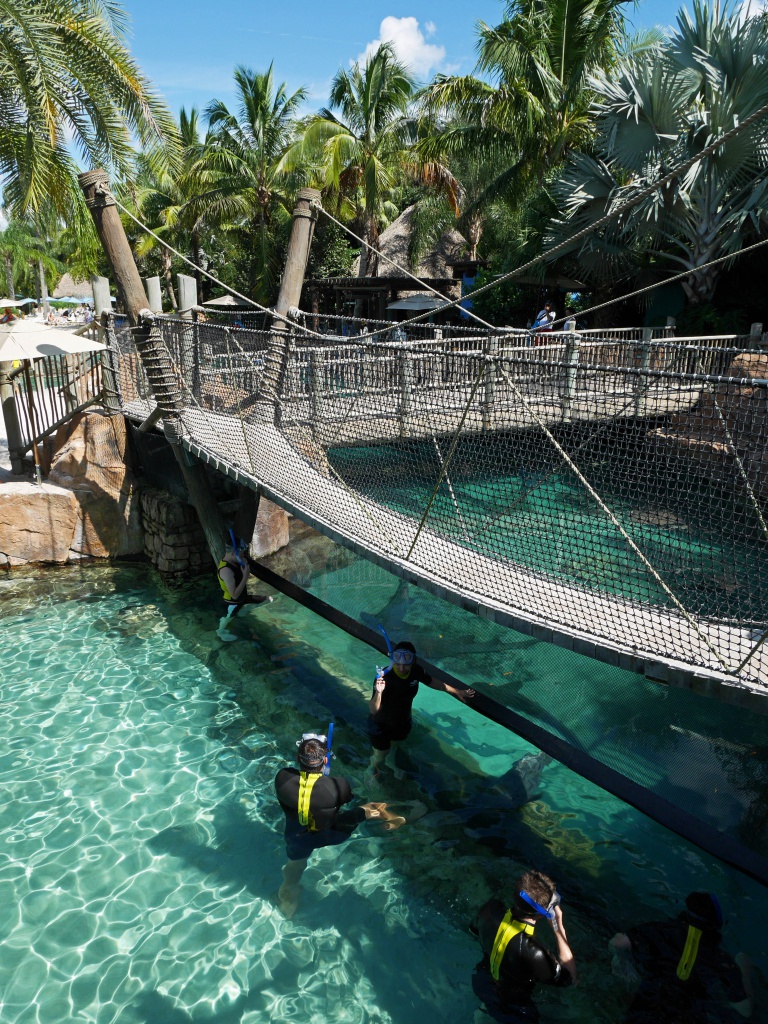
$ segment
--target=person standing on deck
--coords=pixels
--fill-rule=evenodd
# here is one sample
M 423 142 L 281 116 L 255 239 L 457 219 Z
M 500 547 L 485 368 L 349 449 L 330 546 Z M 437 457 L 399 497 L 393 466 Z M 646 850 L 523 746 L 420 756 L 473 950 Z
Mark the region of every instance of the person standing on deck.
M 575 960 L 566 935 L 559 895 L 551 878 L 536 870 L 526 872 L 515 882 L 515 895 L 510 908 L 499 899 L 492 899 L 482 906 L 471 929 L 479 937 L 484 953 L 482 961 L 475 966 L 472 982 L 474 992 L 484 1004 L 490 1016 L 501 1024 L 520 1024 L 539 1021 L 539 1013 L 533 1001 L 533 993 L 537 983 L 564 988 L 576 982 Z M 535 926 L 542 916 L 547 918 L 553 930 L 557 946 L 557 957 L 534 936 Z
M 368 729 L 373 748 L 371 762 L 366 774 L 368 783 L 377 775 L 381 766 L 385 764 L 392 769 L 396 779 L 403 779 L 405 772 L 396 764 L 396 749 L 408 736 L 412 727 L 411 708 L 421 683 L 434 689 L 446 692 L 465 703 L 476 695 L 473 689 L 460 690 L 446 683 L 436 681 L 417 663 L 415 646 L 407 640 L 397 644 L 392 653 L 392 665 L 377 675 L 369 705 L 370 714 Z
M 220 620 L 217 635 L 222 641 L 235 641 L 238 637 L 226 628 L 230 619 L 239 612 L 242 607 L 248 604 L 257 605 L 272 601 L 272 597 L 262 596 L 252 596 L 247 593 L 247 584 L 251 574 L 251 568 L 247 553 L 247 542 L 240 541 L 237 548 L 228 545 L 223 559 L 219 562 L 217 574 L 227 608 L 226 613 Z

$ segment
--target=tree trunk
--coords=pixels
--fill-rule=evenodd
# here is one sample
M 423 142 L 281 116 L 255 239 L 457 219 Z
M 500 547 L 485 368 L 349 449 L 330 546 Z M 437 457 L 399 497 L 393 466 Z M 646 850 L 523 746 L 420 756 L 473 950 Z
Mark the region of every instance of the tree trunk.
M 173 287 L 172 276 L 172 258 L 170 252 L 164 247 L 162 247 L 162 258 L 163 272 L 166 291 L 172 309 L 177 311 L 178 307 Z
M 45 275 L 45 271 L 42 260 L 38 258 L 38 276 L 40 288 L 40 294 L 44 316 L 47 317 L 50 310 L 48 289 Z
M 203 276 L 201 272 L 201 257 L 200 238 L 199 231 L 193 229 L 192 234 L 193 260 L 195 264 L 195 275 L 197 286 L 198 301 L 203 302 Z
M 481 215 L 475 213 L 468 221 L 466 229 L 466 235 L 469 249 L 468 256 L 470 260 L 476 260 L 479 245 L 483 231 L 483 220 Z
M 11 300 L 15 299 L 14 283 L 13 270 L 10 252 L 7 250 L 4 251 L 4 261 L 6 274 L 7 292 L 8 296 Z

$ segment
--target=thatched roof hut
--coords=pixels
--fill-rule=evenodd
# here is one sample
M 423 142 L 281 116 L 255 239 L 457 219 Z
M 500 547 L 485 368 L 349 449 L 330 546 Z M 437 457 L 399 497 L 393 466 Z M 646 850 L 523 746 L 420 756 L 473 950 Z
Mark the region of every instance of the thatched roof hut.
M 448 228 L 442 235 L 437 245 L 425 255 L 415 270 L 411 266 L 409 256 L 409 245 L 413 229 L 414 206 L 410 206 L 380 235 L 376 246 L 387 259 L 379 257 L 373 261 L 366 276 L 373 277 L 403 277 L 403 268 L 423 278 L 437 278 L 444 279 L 454 277 L 448 261 L 460 257 L 467 249 L 467 242 L 456 228 Z M 392 260 L 397 266 L 387 261 Z
M 93 300 L 93 290 L 89 281 L 85 280 L 81 280 L 75 281 L 69 273 L 65 273 L 61 278 L 53 291 L 52 298 L 72 297 L 75 298 Z

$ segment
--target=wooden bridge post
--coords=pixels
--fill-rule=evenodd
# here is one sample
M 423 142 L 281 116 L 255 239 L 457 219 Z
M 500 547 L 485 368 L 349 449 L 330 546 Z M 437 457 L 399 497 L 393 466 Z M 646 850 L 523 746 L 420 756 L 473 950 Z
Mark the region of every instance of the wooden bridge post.
M 149 302 L 149 307 L 153 312 L 162 313 L 163 309 L 161 284 L 159 275 L 145 278 L 146 290 Z
M 299 306 L 306 268 L 317 216 L 316 208 L 320 203 L 321 194 L 318 190 L 310 188 L 298 189 L 296 204 L 293 213 L 293 223 L 279 295 L 275 307 L 276 316 L 272 326 L 270 344 L 266 354 L 260 394 L 261 398 L 274 403 L 276 423 L 280 416 L 280 399 L 282 392 L 291 336 L 289 326 L 284 319 L 291 309 Z
M 400 383 L 400 399 L 398 412 L 400 433 L 401 437 L 407 437 L 409 432 L 408 420 L 410 415 L 413 377 L 412 353 L 403 347 L 398 355 L 398 359 Z
M 178 273 L 177 278 L 177 287 L 179 302 L 179 316 L 185 320 L 193 321 L 194 325 L 184 329 L 181 337 L 179 357 L 184 378 L 190 386 L 195 395 L 199 397 L 199 355 L 198 332 L 195 308 L 198 303 L 197 281 L 195 277 Z
M 581 338 L 575 331 L 576 321 L 572 320 L 567 323 L 567 336 L 564 355 L 565 369 L 564 384 L 561 399 L 561 414 L 563 421 L 570 418 L 572 405 L 576 390 Z
M 641 372 L 637 375 L 635 389 L 634 411 L 635 417 L 642 417 L 646 414 L 647 402 L 647 392 L 649 384 L 649 378 L 646 371 L 649 369 L 651 357 L 652 328 L 643 328 L 643 339 L 637 343 L 639 351 L 639 368 Z
M 109 184 L 109 175 L 100 169 L 81 174 L 78 179 L 104 251 L 109 261 L 133 331 L 134 341 L 157 405 L 162 411 L 165 435 L 171 446 L 185 482 L 190 499 L 197 512 L 215 564 L 221 559 L 225 548 L 225 530 L 204 467 L 185 452 L 181 445 L 182 430 L 181 413 L 184 407 L 183 393 L 167 351 L 156 328 L 152 329 L 153 317 Z
M 484 340 L 485 373 L 484 392 L 484 399 L 482 409 L 482 431 L 489 431 L 492 426 L 492 417 L 495 400 L 495 390 L 497 366 L 497 361 L 499 350 L 499 337 L 491 336 Z
M 23 442 L 14 395 L 13 383 L 10 375 L 14 367 L 12 362 L 0 362 L 0 403 L 6 430 L 12 473 L 18 475 L 23 474 Z
M 763 323 L 757 322 L 750 325 L 750 348 L 760 348 L 763 334 Z
M 101 358 L 102 385 L 104 393 L 104 405 L 110 414 L 117 415 L 122 413 L 120 398 L 118 357 L 110 341 L 109 335 L 106 330 L 109 318 L 113 311 L 112 307 L 110 282 L 107 278 L 92 274 L 90 281 L 93 293 L 94 307 L 94 326 L 98 332 L 98 340 L 107 344 Z

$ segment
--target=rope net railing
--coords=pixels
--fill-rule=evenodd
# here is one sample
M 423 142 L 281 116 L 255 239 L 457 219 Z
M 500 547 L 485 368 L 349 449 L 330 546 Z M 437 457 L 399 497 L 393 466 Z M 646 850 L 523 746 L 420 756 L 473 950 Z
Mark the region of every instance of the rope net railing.
M 556 332 L 534 339 L 456 329 L 440 337 L 368 341 L 363 337 L 292 335 L 279 394 L 262 393 L 270 333 L 264 329 L 160 317 L 155 322 L 185 395 L 182 419 L 189 441 L 220 464 L 242 470 L 278 500 L 333 538 L 491 619 L 594 653 L 598 647 L 649 659 L 763 689 L 768 681 L 768 526 L 768 452 L 765 442 L 768 407 L 768 354 L 735 336 L 689 339 Z M 131 333 L 112 322 L 109 335 L 117 357 L 124 406 L 137 419 L 152 408 Z

